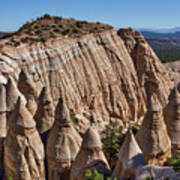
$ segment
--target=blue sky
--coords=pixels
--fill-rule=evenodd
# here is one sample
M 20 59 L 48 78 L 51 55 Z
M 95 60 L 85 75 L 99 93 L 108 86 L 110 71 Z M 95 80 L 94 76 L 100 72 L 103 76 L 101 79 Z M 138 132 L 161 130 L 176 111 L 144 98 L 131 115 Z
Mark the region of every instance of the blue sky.
M 98 21 L 110 24 L 116 27 L 151 28 L 169 28 L 176 27 L 180 26 L 180 0 L 1 0 L 0 7 L 0 31 L 13 31 L 17 30 L 20 26 L 26 22 L 36 18 L 46 13 L 53 15 L 65 17 L 72 17 L 81 20 Z

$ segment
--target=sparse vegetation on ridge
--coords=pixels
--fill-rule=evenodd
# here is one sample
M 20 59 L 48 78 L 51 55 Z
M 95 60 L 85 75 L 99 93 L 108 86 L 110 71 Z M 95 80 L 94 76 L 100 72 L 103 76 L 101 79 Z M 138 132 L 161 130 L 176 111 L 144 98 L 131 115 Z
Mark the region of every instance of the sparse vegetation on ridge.
M 7 45 L 15 46 L 16 47 L 23 43 L 24 44 L 30 44 L 36 42 L 45 42 L 49 39 L 53 39 L 58 37 L 60 38 L 64 38 L 64 36 L 74 38 L 79 37 L 86 34 L 93 33 L 98 33 L 107 30 L 113 29 L 113 27 L 109 25 L 103 24 L 98 22 L 96 23 L 91 23 L 84 21 L 78 21 L 72 18 L 68 19 L 62 18 L 63 17 L 52 16 L 48 14 L 45 14 L 45 15 L 31 22 L 26 22 L 17 32 L 8 34 L 7 35 L 2 37 L 1 39 L 7 39 L 6 44 Z

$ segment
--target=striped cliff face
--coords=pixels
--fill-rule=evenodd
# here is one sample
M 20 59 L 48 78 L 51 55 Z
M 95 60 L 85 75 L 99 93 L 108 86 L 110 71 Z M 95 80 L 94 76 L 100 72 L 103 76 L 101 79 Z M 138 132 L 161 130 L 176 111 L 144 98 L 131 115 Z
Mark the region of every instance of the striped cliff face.
M 17 48 L 11 48 L 5 47 L 0 52 L 0 82 L 5 84 L 10 75 L 15 79 L 16 83 L 20 82 L 19 75 L 22 69 L 26 69 L 31 79 L 35 85 L 39 95 L 43 87 L 46 86 L 50 89 L 50 91 L 55 106 L 60 96 L 63 98 L 69 108 L 74 110 L 82 121 L 79 122 L 79 126 L 83 128 L 88 128 L 84 125 L 90 124 L 89 119 L 94 123 L 102 123 L 107 122 L 111 119 L 117 120 L 121 126 L 125 127 L 129 121 L 136 122 L 140 122 L 146 110 L 144 85 L 141 80 L 145 75 L 148 80 L 148 72 L 151 76 L 149 78 L 157 80 L 160 85 L 159 91 L 156 93 L 163 104 L 167 101 L 167 96 L 172 85 L 167 72 L 156 56 L 146 42 L 141 42 L 137 46 L 145 51 L 144 55 L 136 49 L 137 53 L 135 61 L 124 40 L 123 41 L 114 30 L 109 30 L 101 33 L 85 35 L 80 38 L 69 38 L 50 40 L 44 44 L 40 43 L 29 45 L 23 45 Z M 144 66 L 140 68 L 141 62 Z

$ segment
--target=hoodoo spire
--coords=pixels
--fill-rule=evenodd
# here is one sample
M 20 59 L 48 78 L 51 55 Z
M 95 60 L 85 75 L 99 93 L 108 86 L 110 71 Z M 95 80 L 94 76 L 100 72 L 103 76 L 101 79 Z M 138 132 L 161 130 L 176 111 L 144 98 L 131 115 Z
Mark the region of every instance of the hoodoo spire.
M 169 102 L 165 109 L 165 118 L 167 125 L 167 127 L 171 142 L 172 156 L 175 157 L 176 157 L 176 155 L 180 154 L 180 94 L 176 86 L 172 91 L 169 97 Z
M 95 169 L 102 174 L 103 174 L 106 176 L 110 175 L 109 170 L 109 166 L 104 154 L 102 150 L 102 145 L 100 140 L 100 136 L 98 134 L 96 130 L 91 127 L 86 131 L 86 132 L 83 138 L 82 146 L 81 147 L 80 151 L 77 156 L 73 164 L 72 165 L 71 174 L 71 178 L 73 179 L 82 180 L 85 178 L 85 174 L 87 169 L 93 170 Z
M 37 125 L 37 128 L 40 134 L 42 134 L 47 131 L 53 126 L 54 120 L 54 106 L 52 98 L 48 87 L 44 87 L 41 92 L 39 99 L 38 108 L 34 117 L 36 121 Z
M 122 145 L 118 155 L 118 159 L 116 165 L 116 166 L 112 174 L 112 178 L 118 177 L 116 179 L 127 178 L 130 176 L 132 177 L 135 176 L 136 172 L 137 169 L 140 168 L 145 165 L 145 160 L 141 150 L 137 143 L 135 138 L 132 132 L 132 130 L 129 130 L 128 134 L 127 134 L 125 139 Z M 128 177 L 127 176 L 128 174 Z
M 59 98 L 59 102 L 58 102 L 56 110 L 55 115 L 56 122 L 62 124 L 66 124 L 71 123 L 71 120 L 69 111 L 67 107 L 62 98 Z
M 10 120 L 13 121 L 14 121 L 15 125 L 17 125 L 18 126 L 26 129 L 27 127 L 27 129 L 31 128 L 35 128 L 36 126 L 36 124 L 32 116 L 32 115 L 27 109 L 24 104 L 23 99 L 22 101 L 21 97 L 19 97 L 14 111 L 11 118 L 14 118 Z
M 77 131 L 74 129 L 70 118 L 69 111 L 66 105 L 60 97 L 56 110 L 55 121 L 55 122 L 52 129 L 49 134 L 47 141 L 47 150 L 48 170 L 49 168 L 48 175 L 49 179 L 53 179 L 52 180 L 56 179 L 69 180 L 70 172 L 70 168 L 72 163 L 75 159 L 77 154 L 79 151 L 81 143 L 81 138 Z
M 155 165 L 159 165 L 163 164 L 166 160 L 166 159 L 170 154 L 170 143 L 165 124 L 164 123 L 162 112 L 162 108 L 155 94 L 152 94 L 152 95 L 149 100 L 148 105 L 147 112 L 145 116 L 141 127 L 136 136 L 137 141 L 141 149 L 144 154 L 147 163 Z M 162 154 L 162 157 L 159 156 L 159 154 Z

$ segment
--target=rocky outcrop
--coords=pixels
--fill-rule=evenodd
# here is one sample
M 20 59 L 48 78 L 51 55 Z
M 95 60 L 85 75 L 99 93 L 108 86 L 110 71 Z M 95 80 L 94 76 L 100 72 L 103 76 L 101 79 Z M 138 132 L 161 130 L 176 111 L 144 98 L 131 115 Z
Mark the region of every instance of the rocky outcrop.
M 21 98 L 19 98 L 14 111 L 12 113 L 10 119 L 10 125 L 7 136 L 5 141 L 4 156 L 4 163 L 6 175 L 7 180 L 10 176 L 13 180 L 22 180 L 45 179 L 44 164 L 44 148 L 39 135 L 36 129 L 36 124 L 31 114 L 26 108 Z
M 70 178 L 70 170 L 72 162 L 75 160 L 76 156 L 79 151 L 81 145 L 81 141 L 82 141 L 80 136 L 73 127 L 70 116 L 69 111 L 64 103 L 62 99 L 60 99 L 56 109 L 55 122 L 55 123 L 48 137 L 47 142 L 47 149 L 48 171 L 48 178 L 51 180 L 61 179 L 62 180 L 69 180 Z
M 116 165 L 116 166 L 112 174 L 112 179 L 118 178 L 116 179 L 120 180 L 121 179 L 132 178 L 136 176 L 136 171 L 140 168 L 144 166 L 145 166 L 145 160 L 141 150 L 138 145 L 133 134 L 131 130 L 130 130 L 127 135 L 121 147 L 120 151 L 118 155 L 118 159 Z
M 107 161 L 102 150 L 102 146 L 100 138 L 98 134 L 95 129 L 91 128 L 89 128 L 85 134 L 83 138 L 81 149 L 72 165 L 71 172 L 71 180 L 83 180 L 85 179 L 85 175 L 87 171 L 87 170 L 91 170 L 92 172 L 96 169 L 99 173 L 103 174 L 106 176 L 110 176 L 109 166 Z
M 166 123 L 167 123 L 167 127 L 169 135 L 171 141 L 172 155 L 175 159 L 176 155 L 179 155 L 180 153 L 180 94 L 177 88 L 176 86 L 171 93 L 169 97 L 169 102 L 166 107 L 164 111 L 164 115 Z
M 38 108 L 34 117 L 36 121 L 37 125 L 37 128 L 40 134 L 42 134 L 46 132 L 47 131 L 52 128 L 54 121 L 54 106 L 53 102 L 49 89 L 46 87 L 44 87 L 41 92 L 38 101 Z
M 33 116 L 37 113 L 36 112 L 38 107 L 37 106 L 36 100 L 34 96 L 32 95 L 27 95 L 26 98 L 27 98 L 27 102 L 26 106 L 29 111 L 29 113 L 30 111 Z
M 73 109 L 75 113 L 82 117 L 82 127 L 88 127 L 88 122 L 93 115 L 95 123 L 102 124 L 107 123 L 111 120 L 117 120 L 122 127 L 127 127 L 127 122 L 140 123 L 146 111 L 146 97 L 144 91 L 144 84 L 148 78 L 159 83 L 160 87 L 157 92 L 158 98 L 164 105 L 172 85 L 163 66 L 140 34 L 140 41 L 130 33 L 127 36 L 134 39 L 133 47 L 129 49 L 126 45 L 126 40 L 121 34 L 120 36 L 113 30 L 108 30 L 103 32 L 90 34 L 77 38 L 69 38 L 50 40 L 45 43 L 37 43 L 29 45 L 23 45 L 17 48 L 10 47 L 5 47 L 1 50 L 0 57 L 1 62 L 0 67 L 0 81 L 5 82 L 11 76 L 17 82 L 19 90 L 26 98 L 26 94 L 31 93 L 34 97 L 38 96 L 45 86 L 49 89 L 52 96 L 54 105 L 57 104 L 59 97 L 62 97 L 69 109 Z
M 170 77 L 169 72 L 160 61 L 152 49 L 145 40 L 143 36 L 142 36 L 140 32 L 137 32 L 131 29 L 120 29 L 118 32 L 119 36 L 123 39 L 126 47 L 131 56 L 134 63 L 137 74 L 140 87 L 143 87 L 146 83 L 150 81 L 153 83 L 158 84 L 158 88 L 156 93 L 158 97 L 159 100 L 163 106 L 165 106 L 167 102 L 167 94 L 169 94 L 169 88 L 172 89 L 174 82 L 172 82 Z
M 148 164 L 155 165 L 162 165 L 171 154 L 171 149 L 170 142 L 167 131 L 164 121 L 162 111 L 162 107 L 159 102 L 155 94 L 154 94 L 150 97 L 148 105 L 148 110 L 145 116 L 141 127 L 136 136 L 137 141 L 145 157 L 145 159 Z

